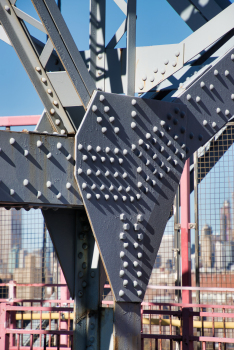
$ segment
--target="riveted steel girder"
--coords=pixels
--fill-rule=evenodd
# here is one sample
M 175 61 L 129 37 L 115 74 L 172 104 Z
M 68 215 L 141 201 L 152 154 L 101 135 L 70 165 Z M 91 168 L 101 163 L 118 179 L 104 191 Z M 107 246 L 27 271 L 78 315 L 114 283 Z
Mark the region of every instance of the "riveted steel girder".
M 74 177 L 74 138 L 69 137 L 45 134 L 4 131 L 0 131 L 0 201 L 2 205 L 11 206 L 17 205 L 39 207 L 76 207 L 83 206 Z

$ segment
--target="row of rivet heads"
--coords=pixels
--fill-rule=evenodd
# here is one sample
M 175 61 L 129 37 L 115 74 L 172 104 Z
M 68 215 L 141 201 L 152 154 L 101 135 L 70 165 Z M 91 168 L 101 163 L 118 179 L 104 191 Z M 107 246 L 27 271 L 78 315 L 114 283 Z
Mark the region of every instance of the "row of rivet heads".
M 82 246 L 82 248 L 85 252 L 88 248 L 88 244 L 87 243 L 83 243 Z M 81 280 L 84 276 L 84 274 L 82 270 L 78 272 L 78 276 Z M 83 262 L 82 265 L 81 264 L 83 270 L 86 270 L 87 268 L 87 263 L 85 262 Z M 82 282 L 82 287 L 86 289 L 87 283 L 84 279 Z M 83 252 L 79 252 L 78 254 L 78 258 L 81 259 L 83 258 Z M 78 296 L 81 297 L 83 296 L 83 291 L 81 290 L 78 291 Z M 91 271 L 90 275 L 93 279 L 95 276 L 95 272 L 93 271 Z M 84 239 L 84 235 L 82 234 L 81 233 L 79 237 L 82 241 Z
M 156 67 L 153 69 L 153 73 L 158 74 L 156 73 L 160 73 L 163 77 L 166 72 L 166 68 L 169 67 L 170 62 L 169 59 L 165 59 L 164 62 L 164 67 L 159 71 L 157 67 Z M 177 66 L 177 62 L 174 58 L 171 63 L 171 66 L 175 68 Z M 138 86 L 140 90 L 143 90 L 144 86 L 144 83 L 141 82 L 140 81 Z M 150 82 L 154 82 L 155 78 L 156 77 L 152 74 L 149 78 Z M 144 73 L 141 79 L 143 80 L 141 81 L 146 81 L 147 79 L 147 75 L 145 74 Z M 180 51 L 176 51 L 174 55 L 178 58 L 180 55 Z
M 37 146 L 38 148 L 42 147 L 43 143 L 42 141 L 38 140 L 37 142 Z M 9 143 L 12 145 L 14 145 L 16 141 L 14 138 L 10 138 Z M 62 145 L 59 141 L 57 144 L 57 149 L 61 150 L 63 146 Z M 26 158 L 29 154 L 29 151 L 28 150 L 24 150 L 24 155 Z M 67 160 L 70 160 L 72 158 L 71 154 L 68 153 L 66 157 Z M 52 154 L 50 151 L 46 156 L 49 160 L 52 156 Z M 0 150 L 1 152 L 1 148 Z
M 128 223 L 124 223 L 126 224 L 123 224 L 123 230 L 126 231 L 130 230 L 130 226 Z M 119 235 L 120 240 L 125 240 L 126 238 L 126 233 L 121 231 L 120 236 Z M 143 217 L 142 213 L 137 215 L 137 220 L 138 222 L 142 222 L 143 221 Z M 135 231 L 139 231 L 140 227 L 139 223 L 136 223 L 133 226 Z M 143 234 L 138 232 L 137 237 L 139 241 L 143 241 Z M 121 215 L 120 213 L 120 218 L 121 222 L 126 220 L 126 216 L 123 212 Z M 127 279 L 123 279 L 123 285 L 126 289 L 127 287 L 129 282 Z M 125 272 L 122 268 L 119 273 L 119 275 L 121 278 L 125 276 Z M 120 259 L 124 259 L 125 255 L 125 251 L 121 251 L 120 254 Z M 136 268 L 139 266 L 139 262 L 135 260 L 132 265 Z M 127 269 L 128 267 L 128 263 L 127 261 L 123 261 L 123 267 Z M 136 274 L 139 279 L 142 275 L 142 272 L 138 270 Z M 138 284 L 139 283 L 135 280 L 134 279 L 133 284 L 134 288 L 137 288 Z M 135 242 L 134 241 L 133 245 L 136 250 L 139 246 L 139 243 Z M 137 255 L 138 259 L 142 259 L 142 253 L 138 251 Z M 124 248 L 127 249 L 130 243 L 124 242 L 123 245 Z M 119 296 L 121 297 L 125 294 L 123 290 L 119 290 Z M 141 290 L 137 290 L 137 295 L 139 296 L 143 295 Z
M 59 102 L 57 100 L 53 100 L 53 106 L 49 111 L 49 112 L 51 116 L 55 116 L 56 115 L 56 111 L 55 108 L 58 109 L 59 109 Z M 48 87 L 46 91 L 49 97 L 50 96 L 51 99 L 55 93 L 53 92 L 52 87 Z M 38 74 L 42 75 L 42 68 L 38 66 L 34 68 L 38 73 Z M 58 114 L 57 117 L 55 120 L 55 123 L 58 127 L 61 123 L 61 119 L 58 119 Z M 43 84 L 48 85 L 48 80 L 44 77 L 42 77 L 41 80 Z M 61 134 L 65 134 L 67 132 L 63 129 L 59 132 L 61 132 Z
M 30 184 L 28 179 L 24 179 L 23 182 L 23 186 L 27 187 L 27 186 L 31 185 Z M 46 187 L 51 189 L 52 185 L 51 181 L 47 181 L 46 183 Z M 72 187 L 71 183 L 67 182 L 66 185 L 66 189 L 68 190 Z M 42 192 L 41 191 L 37 191 L 37 198 L 40 198 L 42 196 Z M 63 196 L 62 195 L 59 191 L 57 195 L 56 194 L 57 199 L 59 199 Z M 12 195 L 12 197 L 15 193 L 14 189 L 10 189 L 10 195 Z

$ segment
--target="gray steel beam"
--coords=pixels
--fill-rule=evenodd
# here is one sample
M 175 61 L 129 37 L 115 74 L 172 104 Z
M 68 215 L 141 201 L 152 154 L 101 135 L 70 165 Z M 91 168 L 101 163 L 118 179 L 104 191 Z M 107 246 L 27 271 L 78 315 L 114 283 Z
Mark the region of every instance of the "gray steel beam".
M 127 51 L 126 64 L 127 84 L 126 91 L 128 96 L 134 96 L 135 94 L 135 78 L 136 56 L 136 0 L 128 0 L 127 5 Z
M 10 3 L 8 0 L 0 0 L 0 20 L 14 48 L 40 97 L 47 111 L 47 116 L 50 121 L 54 131 L 64 133 L 74 133 L 74 130 L 59 99 L 50 82 L 43 67 L 40 62 L 26 32 L 26 27 L 23 28 Z
M 48 35 L 53 43 L 55 49 L 62 62 L 67 73 L 73 84 L 76 91 L 80 98 L 85 109 L 86 109 L 92 94 L 95 89 L 95 85 L 93 80 L 90 75 L 82 58 L 79 51 L 76 46 L 73 39 L 61 14 L 55 2 L 50 0 L 45 0 L 44 2 L 37 0 L 32 0 L 33 3 L 42 22 L 46 29 Z
M 222 9 L 217 3 L 215 0 L 202 1 L 196 0 L 191 0 L 191 2 L 195 7 L 196 9 L 200 11 L 204 18 L 208 21 L 217 15 L 222 11 Z
M 4 131 L 0 131 L 0 201 L 2 205 L 11 206 L 19 205 L 29 207 L 35 207 L 39 208 L 46 207 L 82 207 L 82 203 L 74 177 L 74 138 L 69 137 L 45 134 Z

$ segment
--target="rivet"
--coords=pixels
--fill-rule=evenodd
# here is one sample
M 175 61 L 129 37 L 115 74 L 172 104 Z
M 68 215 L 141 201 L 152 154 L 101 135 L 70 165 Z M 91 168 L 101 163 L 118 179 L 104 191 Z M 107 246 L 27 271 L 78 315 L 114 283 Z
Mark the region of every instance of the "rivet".
M 91 194 L 89 192 L 86 196 L 86 197 L 88 200 L 91 199 Z
M 87 155 L 83 155 L 82 157 L 83 161 L 86 161 L 88 159 Z
M 232 100 L 234 100 L 234 94 L 232 94 L 231 97 Z
M 124 294 L 124 291 L 122 290 L 119 291 L 119 295 L 121 298 Z
M 131 127 L 133 130 L 136 126 L 136 123 L 134 122 L 131 123 Z
M 142 253 L 138 253 L 137 255 L 139 259 L 142 258 Z
M 112 184 L 109 189 L 111 191 L 113 191 L 114 187 Z
M 123 159 L 121 158 L 119 158 L 119 164 L 122 164 L 123 163 Z
M 158 68 L 156 67 L 154 67 L 153 72 L 156 73 L 158 72 Z
M 105 196 L 106 201 L 107 200 L 109 200 L 109 195 L 107 193 Z
M 88 176 L 92 174 L 92 170 L 90 168 L 89 170 L 88 168 L 87 173 Z
M 147 80 L 147 76 L 145 75 L 143 75 L 142 78 L 143 81 L 146 81 Z
M 78 296 L 81 297 L 83 296 L 83 293 L 80 289 L 78 292 Z
M 230 110 L 225 110 L 225 115 L 228 116 L 230 112 L 228 111 Z
M 160 167 L 162 168 L 164 166 L 164 162 L 162 160 L 161 163 Z
M 143 145 L 144 141 L 141 139 L 139 139 L 138 143 L 139 145 Z
M 130 202 L 133 202 L 134 201 L 134 197 L 132 196 L 130 196 Z
M 37 72 L 41 72 L 41 68 L 38 66 L 35 68 Z
M 125 248 L 127 248 L 129 244 L 130 243 L 124 243 L 123 246 Z
M 160 73 L 163 75 L 165 74 L 165 69 L 163 69 L 165 68 L 161 69 Z
M 79 144 L 78 146 L 78 150 L 82 150 L 83 148 L 82 144 Z
M 188 101 L 191 99 L 191 95 L 189 94 L 188 93 L 186 97 Z
M 133 118 L 136 117 L 136 113 L 137 112 L 133 111 L 132 110 L 131 115 Z
M 225 70 L 225 76 L 228 76 L 229 75 L 229 71 L 227 70 Z
M 27 186 L 29 183 L 30 182 L 26 179 L 24 179 L 23 184 L 25 186 Z
M 42 194 L 41 191 L 38 191 L 37 194 L 37 198 L 40 198 Z M 57 196 L 57 198 L 58 198 L 58 197 Z
M 116 134 L 119 133 L 119 129 L 120 128 L 116 127 L 115 126 L 114 131 Z
M 112 115 L 109 119 L 110 122 L 113 123 L 115 119 L 114 115 L 113 117 Z
M 141 173 L 142 169 L 141 167 L 138 167 L 137 170 L 138 173 Z
M 140 227 L 139 224 L 134 224 L 134 230 L 137 231 L 141 228 Z
M 151 134 L 149 133 L 146 134 L 146 139 L 150 139 L 151 138 Z
M 138 290 L 140 291 L 137 291 L 137 295 L 140 296 L 142 295 L 142 291 Z
M 120 270 L 119 275 L 120 277 L 124 276 L 125 273 L 124 270 Z
M 130 225 L 128 223 L 124 223 L 126 224 L 123 224 L 123 229 L 125 230 L 129 230 L 130 229 Z
M 123 212 L 121 215 L 120 213 L 120 220 L 124 221 L 125 219 L 126 221 L 126 216 Z
M 95 105 L 92 106 L 92 111 L 95 112 L 97 111 L 97 106 Z
M 97 152 L 100 152 L 101 151 L 101 147 L 99 146 L 97 146 L 96 149 Z
M 91 151 L 92 150 L 92 146 L 90 145 L 88 145 L 87 148 L 88 151 Z
M 128 266 L 128 262 L 126 260 L 123 264 L 123 265 L 126 269 Z
M 135 99 L 132 99 L 131 103 L 132 105 L 136 105 L 136 103 L 137 103 Z
M 121 232 L 119 237 L 122 241 L 123 240 L 126 238 L 126 234 L 123 232 Z
M 97 117 L 97 122 L 100 123 L 102 122 L 102 117 Z
M 87 282 L 85 281 L 82 282 L 82 286 L 84 289 L 87 285 Z M 94 337 L 91 337 L 90 340 L 92 343 L 94 341 Z
M 216 126 L 216 122 L 213 122 L 212 125 L 213 128 L 217 127 Z
M 102 189 L 102 192 L 105 188 L 105 185 L 102 184 L 100 188 L 101 191 Z
M 52 185 L 53 184 L 49 181 L 47 181 L 46 186 L 48 188 L 50 188 Z
M 208 120 L 203 120 L 203 125 L 206 126 L 208 122 L 206 121 Z
M 153 127 L 153 132 L 157 133 L 156 132 L 158 131 L 158 127 L 156 126 Z
M 133 285 L 135 288 L 138 284 L 138 282 L 137 281 L 133 281 Z
M 82 189 L 85 189 L 87 187 L 87 183 L 83 183 L 82 185 Z
M 117 173 L 119 172 L 115 172 L 114 175 L 115 178 L 117 178 L 119 174 Z
M 138 188 L 141 188 L 142 187 L 142 183 L 140 182 L 138 182 L 137 185 Z
M 140 277 L 142 276 L 142 272 L 141 271 L 137 271 L 137 276 Z
M 142 197 L 141 196 L 140 194 L 136 194 L 137 201 L 138 200 Z
M 175 54 L 176 58 L 177 57 L 180 55 L 180 51 L 176 51 Z
M 24 156 L 27 157 L 29 153 L 29 151 L 28 150 L 24 150 Z
M 105 96 L 104 95 L 100 95 L 99 99 L 102 103 L 105 99 Z
M 96 189 L 96 184 L 92 184 L 91 189 L 94 190 Z
M 134 248 L 137 249 L 139 245 L 136 241 L 134 244 Z
M 55 123 L 57 126 L 60 125 L 60 121 L 61 120 L 57 119 L 56 118 Z
M 100 198 L 100 194 L 96 194 L 96 199 L 99 200 Z
M 159 178 L 162 179 L 163 177 L 163 173 L 159 173 Z
M 143 83 L 139 83 L 138 88 L 139 86 L 139 88 L 141 91 L 144 87 Z
M 49 154 L 48 152 L 47 157 L 49 160 L 52 156 L 52 154 L 50 153 Z
M 101 162 L 105 162 L 106 158 L 105 157 L 101 157 Z
M 67 132 L 63 129 L 61 131 L 62 136 L 63 135 Z
M 122 258 L 126 255 L 125 254 L 122 250 L 120 253 L 120 258 Z
M 10 195 L 14 195 L 15 191 L 12 189 L 10 189 Z
M 150 163 L 149 159 L 147 159 L 145 164 L 147 165 L 145 166 L 149 166 L 150 164 Z
M 115 154 L 118 154 L 119 153 L 119 149 L 117 148 L 115 148 L 114 151 Z
M 122 176 L 124 178 L 128 177 L 127 176 L 127 173 L 125 171 Z
M 176 140 L 178 139 L 178 135 L 175 134 L 173 138 Z
M 140 264 L 136 261 L 133 262 L 134 267 L 136 267 Z
M 166 59 L 164 61 L 164 65 L 168 65 L 169 61 L 170 60 Z
M 71 183 L 67 182 L 66 187 L 68 189 L 72 188 L 71 187 Z
M 234 54 L 231 55 L 231 60 L 233 60 L 234 62 Z
M 81 168 L 78 168 L 77 172 L 79 176 L 82 172 L 83 172 Z
M 212 84 L 210 84 L 210 90 L 213 90 L 214 89 L 214 85 Z
M 62 145 L 59 141 L 57 144 L 57 149 L 61 149 L 62 147 Z
M 150 76 L 149 80 L 151 81 L 149 82 L 153 82 L 155 80 L 154 77 L 155 76 Z
M 15 142 L 15 139 L 14 138 L 10 138 L 10 140 L 9 141 L 12 146 Z
M 52 94 L 52 90 L 51 89 L 47 89 L 48 94 Z
M 126 192 L 129 192 L 131 189 L 129 186 L 126 188 Z
M 164 134 L 164 132 L 160 131 L 160 137 L 163 138 Z M 174 123 L 175 125 L 175 121 L 174 119 Z
M 92 156 L 93 163 L 94 162 L 95 162 L 97 158 L 96 156 Z
M 152 158 L 155 160 L 157 158 L 157 154 L 154 154 Z
M 113 196 L 113 197 L 116 202 L 118 200 L 118 196 L 116 195 Z
M 102 127 L 102 133 L 104 133 L 108 130 L 107 129 L 106 127 Z
M 46 78 L 42 77 L 41 80 L 44 84 L 45 83 L 47 82 Z
M 105 172 L 105 176 L 108 177 L 110 174 L 108 170 Z
M 201 98 L 198 96 L 197 95 L 196 100 L 197 103 L 200 102 Z
M 214 75 L 217 76 L 218 74 L 218 70 L 214 70 Z
M 127 199 L 127 197 L 126 196 L 122 196 L 122 200 L 125 202 Z
M 107 113 L 108 113 L 110 109 L 109 106 L 105 106 L 104 108 L 104 112 Z
M 183 158 L 184 160 L 185 156 L 182 152 L 180 156 L 182 160 Z
M 221 111 L 220 107 L 219 109 L 218 107 L 216 110 L 216 113 L 220 113 Z

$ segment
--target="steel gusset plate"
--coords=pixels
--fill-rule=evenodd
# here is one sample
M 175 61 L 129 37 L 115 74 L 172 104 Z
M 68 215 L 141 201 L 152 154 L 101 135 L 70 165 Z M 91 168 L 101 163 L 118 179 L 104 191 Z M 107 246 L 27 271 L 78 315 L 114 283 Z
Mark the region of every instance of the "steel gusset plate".
M 82 203 L 74 176 L 74 138 L 44 134 L 4 131 L 0 131 L 0 203 L 13 206 L 16 204 L 28 204 L 35 207 L 44 207 L 48 206 L 59 207 L 73 207 L 82 206 Z
M 188 121 L 186 136 L 187 156 L 189 156 L 207 141 L 227 123 L 234 114 L 234 49 L 232 48 L 223 56 L 213 63 L 213 65 L 195 80 L 188 84 L 185 91 L 182 94 L 178 91 L 174 96 L 178 102 L 186 104 L 188 109 Z
M 76 136 L 76 176 L 79 188 L 103 261 L 116 301 L 137 302 L 142 301 L 173 201 L 183 168 L 185 159 L 185 145 L 186 134 L 179 132 L 182 125 L 187 125 L 186 106 L 167 102 L 143 99 L 106 93 L 95 92 L 87 112 Z

